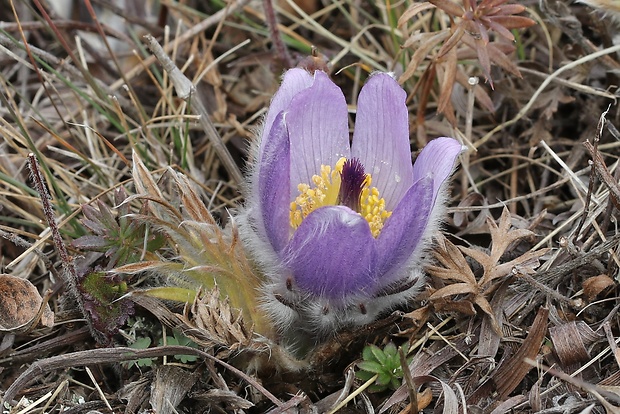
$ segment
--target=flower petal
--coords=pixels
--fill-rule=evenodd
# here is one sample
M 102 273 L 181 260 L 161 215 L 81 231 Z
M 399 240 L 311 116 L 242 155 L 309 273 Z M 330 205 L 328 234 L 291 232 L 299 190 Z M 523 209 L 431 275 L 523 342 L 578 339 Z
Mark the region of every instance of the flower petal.
M 395 281 L 395 277 L 402 276 L 392 274 L 392 270 L 398 270 L 404 266 L 413 253 L 420 247 L 428 224 L 435 199 L 433 191 L 433 178 L 429 175 L 414 183 L 394 210 L 386 222 L 377 239 L 377 247 L 379 259 L 377 274 L 381 277 L 381 287 L 384 287 Z
M 273 125 L 265 142 L 265 146 L 262 152 L 259 165 L 258 182 L 260 213 L 268 240 L 276 252 L 280 252 L 288 242 L 290 225 L 289 210 L 290 200 L 289 184 L 290 176 L 290 147 L 288 133 L 283 118 L 283 113 L 281 112 L 274 120 Z
M 262 153 L 266 140 L 276 117 L 279 113 L 286 110 L 294 96 L 303 90 L 311 86 L 313 82 L 313 77 L 306 70 L 295 68 L 285 73 L 280 87 L 272 99 L 271 103 L 264 122 L 260 153 Z
M 347 107 L 343 93 L 338 86 L 334 84 L 324 72 L 316 71 L 314 82 L 311 87 L 300 92 L 294 97 L 285 114 L 285 120 L 289 131 L 291 154 L 291 202 L 297 194 L 297 185 L 301 183 L 311 184 L 313 175 L 320 174 L 320 165 L 327 165 L 333 167 L 338 159 L 342 157 L 349 157 L 350 152 L 348 130 Z
M 370 77 L 362 89 L 359 96 L 352 148 L 352 157 L 358 157 L 367 171 L 372 177 L 372 185 L 378 189 L 381 197 L 385 198 L 387 210 L 394 209 L 407 190 L 413 184 L 412 173 L 411 151 L 409 140 L 408 110 L 405 103 L 406 93 L 390 75 L 383 73 L 379 73 Z
M 375 271 L 376 257 L 375 242 L 368 224 L 359 214 L 344 206 L 326 206 L 318 209 L 307 216 L 296 231 L 285 251 L 284 261 L 292 273 L 295 282 L 302 290 L 328 299 L 341 300 L 364 291 L 373 290 L 376 283 Z
M 433 179 L 433 198 L 435 198 L 442 184 L 447 180 L 454 170 L 455 162 L 458 156 L 463 150 L 463 146 L 456 140 L 452 138 L 442 137 L 431 141 L 426 145 L 417 158 L 413 167 L 413 178 L 414 182 L 430 174 Z

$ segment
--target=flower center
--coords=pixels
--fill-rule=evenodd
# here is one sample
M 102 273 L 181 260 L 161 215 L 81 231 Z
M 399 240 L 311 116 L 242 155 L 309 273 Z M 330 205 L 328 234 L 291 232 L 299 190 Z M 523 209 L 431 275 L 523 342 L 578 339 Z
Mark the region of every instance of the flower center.
M 292 228 L 297 228 L 308 214 L 320 207 L 330 205 L 344 205 L 359 213 L 369 224 L 372 235 L 376 238 L 382 229 L 386 220 L 393 213 L 385 209 L 385 200 L 379 196 L 379 190 L 375 187 L 371 187 L 372 179 L 370 174 L 365 174 L 364 168 L 359 159 L 355 158 L 348 160 L 342 156 L 337 162 L 333 169 L 329 166 L 321 165 L 320 174 L 312 177 L 312 186 L 303 182 L 297 186 L 299 194 L 290 205 L 290 219 Z

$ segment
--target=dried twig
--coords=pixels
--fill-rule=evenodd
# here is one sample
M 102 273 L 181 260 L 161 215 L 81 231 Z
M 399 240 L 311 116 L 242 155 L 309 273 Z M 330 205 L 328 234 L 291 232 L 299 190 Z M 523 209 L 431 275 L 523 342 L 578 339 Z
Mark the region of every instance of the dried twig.
M 43 374 L 57 370 L 72 367 L 111 363 L 172 355 L 193 355 L 207 359 L 219 364 L 250 384 L 277 406 L 281 406 L 282 402 L 261 385 L 258 381 L 231 365 L 207 353 L 192 347 L 182 346 L 162 346 L 142 350 L 125 347 L 107 348 L 82 351 L 55 356 L 43 360 L 39 360 L 34 363 L 16 379 L 6 391 L 0 403 L 11 402 L 23 388 L 29 385 Z
M 283 41 L 281 33 L 278 28 L 278 23 L 276 14 L 274 9 L 273 2 L 275 0 L 263 0 L 263 6 L 265 14 L 265 18 L 273 45 L 277 53 L 279 58 L 286 67 L 289 68 L 293 66 L 292 60 L 288 49 Z
M 28 156 L 29 165 L 32 175 L 32 179 L 39 194 L 43 208 L 44 214 L 51 232 L 54 244 L 62 263 L 63 271 L 59 273 L 62 277 L 70 295 L 76 302 L 90 329 L 92 336 L 100 343 L 107 343 L 108 339 L 94 327 L 93 322 L 85 308 L 83 298 L 78 289 L 78 273 L 73 259 L 69 254 L 66 246 L 60 234 L 60 232 L 55 220 L 54 210 L 50 201 L 51 197 L 41 172 L 37 158 L 32 152 Z
M 593 158 L 593 162 L 592 166 L 596 175 L 608 188 L 610 192 L 610 198 L 612 202 L 617 209 L 620 209 L 620 187 L 609 171 L 601 155 L 596 146 L 596 140 L 594 146 L 587 140 L 584 145 Z
M 607 109 L 602 113 L 599 119 L 593 141 L 594 145 L 587 140 L 583 144 L 590 154 L 592 159 L 589 163 L 591 167 L 588 189 L 582 217 L 574 234 L 576 235 L 578 241 L 581 237 L 581 230 L 590 212 L 589 207 L 592 195 L 594 184 L 594 175 L 598 176 L 610 189 L 611 200 L 617 205 L 618 199 L 614 195 L 612 187 L 616 187 L 610 179 L 611 175 L 607 169 L 604 161 L 598 151 L 598 145 L 605 121 L 605 117 L 611 107 L 609 105 Z

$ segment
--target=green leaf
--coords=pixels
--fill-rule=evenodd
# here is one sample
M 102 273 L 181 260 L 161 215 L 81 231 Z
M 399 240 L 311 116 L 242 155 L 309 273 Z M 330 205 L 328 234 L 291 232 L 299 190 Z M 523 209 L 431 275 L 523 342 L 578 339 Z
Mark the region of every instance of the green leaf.
M 375 345 L 370 345 L 372 353 L 374 357 L 380 364 L 385 365 L 386 361 L 387 358 L 385 353 L 379 348 Z
M 368 371 L 357 371 L 355 374 L 356 377 L 361 380 L 365 382 L 369 380 L 375 376 L 376 374 L 373 373 Z
M 392 377 L 389 373 L 380 373 L 375 383 L 379 385 L 387 385 L 391 383 Z
M 385 391 L 387 387 L 383 385 L 379 385 L 375 384 L 368 387 L 368 392 L 372 393 L 376 393 Z
M 362 361 L 358 363 L 358 366 L 361 370 L 370 372 L 378 374 L 384 373 L 384 369 L 383 365 L 373 361 Z
M 401 384 L 401 382 L 400 378 L 393 377 L 391 380 L 390 387 L 391 388 L 395 390 L 399 388 Z
M 398 351 L 394 343 L 390 342 L 385 346 L 383 352 L 387 358 L 393 360 L 395 357 L 398 358 Z
M 152 341 L 150 337 L 138 337 L 134 343 L 129 345 L 130 348 L 137 349 L 146 349 L 150 346 Z M 124 363 L 129 368 L 133 363 L 140 367 L 151 367 L 156 358 L 140 358 L 142 359 L 127 361 Z
M 195 362 L 197 359 L 197 357 L 193 355 L 174 355 L 174 358 L 182 362 L 183 363 L 188 363 Z
M 136 340 L 133 344 L 129 345 L 130 348 L 137 349 L 147 349 L 150 345 L 152 341 L 150 337 L 140 337 L 136 339 Z
M 167 286 L 159 287 L 147 289 L 140 292 L 149 296 L 161 299 L 174 301 L 181 302 L 193 302 L 195 298 L 196 294 L 196 290 L 179 287 Z
M 174 336 L 166 336 L 166 345 L 175 345 L 186 346 L 196 348 L 198 347 L 198 345 L 178 331 L 174 331 Z M 197 357 L 193 355 L 187 355 L 184 354 L 180 355 L 174 355 L 174 359 L 181 361 L 182 363 L 195 362 L 197 359 Z M 160 345 L 163 345 L 164 341 L 160 339 Z
M 367 361 L 375 359 L 373 352 L 373 346 L 375 345 L 368 345 L 363 348 L 362 358 Z
M 397 375 L 402 375 L 402 370 L 400 366 L 400 361 L 390 360 L 389 363 L 384 366 L 385 372 L 389 372 L 393 375 L 399 376 Z

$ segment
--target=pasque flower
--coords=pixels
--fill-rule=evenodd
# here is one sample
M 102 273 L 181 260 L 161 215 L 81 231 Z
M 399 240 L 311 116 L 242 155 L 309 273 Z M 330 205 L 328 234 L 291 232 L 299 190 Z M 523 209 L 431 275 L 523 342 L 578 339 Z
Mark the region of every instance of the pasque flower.
M 240 233 L 266 277 L 263 306 L 282 331 L 311 334 L 317 340 L 340 327 L 366 324 L 372 321 L 382 312 L 410 299 L 418 293 L 424 281 L 421 265 L 424 250 L 444 211 L 444 190 L 462 146 L 453 138 L 438 138 L 426 145 L 412 166 L 405 92 L 389 74 L 378 73 L 369 77 L 358 98 L 354 135 L 350 145 L 347 105 L 343 94 L 324 72 L 316 71 L 313 75 L 299 68 L 287 71 L 267 113 L 261 140 L 256 143 L 245 209 L 240 216 Z

